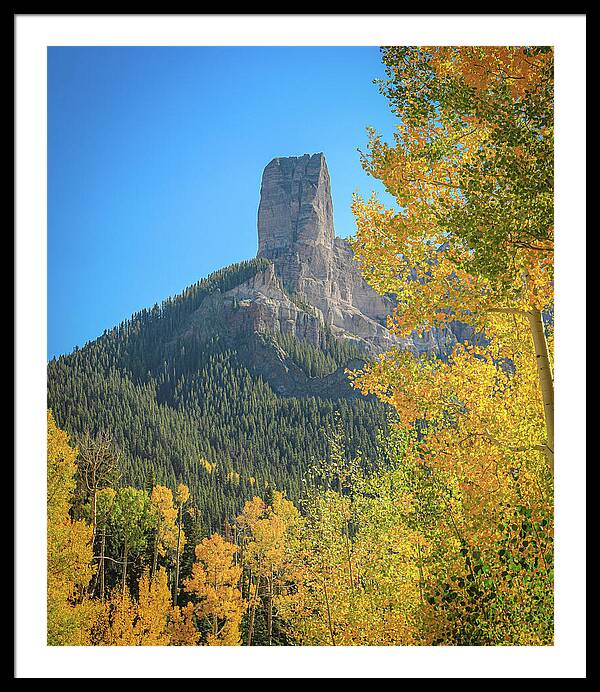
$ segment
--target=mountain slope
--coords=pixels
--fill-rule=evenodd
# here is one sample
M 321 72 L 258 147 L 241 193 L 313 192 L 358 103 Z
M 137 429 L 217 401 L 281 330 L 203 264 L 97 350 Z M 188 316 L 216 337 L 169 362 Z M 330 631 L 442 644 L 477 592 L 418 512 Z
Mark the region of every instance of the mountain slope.
M 292 498 L 299 495 L 307 465 L 326 453 L 326 431 L 333 428 L 337 410 L 345 426 L 352 449 L 373 453 L 376 431 L 386 424 L 382 405 L 362 398 L 349 388 L 341 365 L 359 362 L 352 348 L 323 331 L 320 348 L 299 340 L 233 330 L 227 322 L 221 332 L 195 329 L 197 305 L 220 297 L 229 288 L 264 267 L 264 260 L 255 260 L 224 269 L 151 310 L 144 310 L 81 349 L 51 361 L 48 366 L 48 403 L 60 425 L 77 438 L 84 431 L 110 430 L 122 452 L 123 481 L 140 486 L 153 474 L 157 481 L 172 485 L 181 480 L 189 484 L 208 530 L 219 528 L 224 518 L 232 518 L 254 492 L 264 492 L 266 484 L 287 490 Z M 271 384 L 264 378 L 268 369 Z
M 308 463 L 325 455 L 328 435 L 338 411 L 346 431 L 350 453 L 361 449 L 367 459 L 373 454 L 377 430 L 387 425 L 384 406 L 359 395 L 350 386 L 343 371 L 392 346 L 443 355 L 458 337 L 451 329 L 402 342 L 384 327 L 394 300 L 377 295 L 362 278 L 347 242 L 334 236 L 329 175 L 323 154 L 273 160 L 264 171 L 258 217 L 258 257 L 218 271 L 160 305 L 141 312 L 69 355 L 51 361 L 48 366 L 48 403 L 58 423 L 76 438 L 85 431 L 110 430 L 122 451 L 123 480 L 141 486 L 152 476 L 169 486 L 182 479 L 189 485 L 208 527 L 218 527 L 224 518 L 233 518 L 248 497 L 270 485 L 286 490 L 293 499 L 299 495 Z

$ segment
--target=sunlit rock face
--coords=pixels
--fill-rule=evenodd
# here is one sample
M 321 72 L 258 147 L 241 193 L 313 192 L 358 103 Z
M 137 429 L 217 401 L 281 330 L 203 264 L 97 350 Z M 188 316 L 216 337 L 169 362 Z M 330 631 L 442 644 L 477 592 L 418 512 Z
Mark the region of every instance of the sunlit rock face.
M 315 270 L 324 271 L 330 262 L 334 241 L 333 208 L 331 196 L 330 179 L 325 159 L 322 153 L 307 155 L 300 157 L 274 158 L 263 171 L 258 218 L 258 256 L 273 260 L 281 277 L 285 279 L 285 283 L 295 288 L 301 261 L 318 258 L 323 260 Z M 293 266 L 297 271 L 288 271 Z
M 382 351 L 395 341 L 385 327 L 386 318 L 393 306 L 392 301 L 379 295 L 371 289 L 361 276 L 347 240 L 335 237 L 330 178 L 324 154 L 318 153 L 299 157 L 276 158 L 269 163 L 263 172 L 258 218 L 258 256 L 271 260 L 284 289 L 301 301 L 316 309 L 324 321 L 338 337 L 358 340 L 370 351 Z
M 296 157 L 274 158 L 263 171 L 258 212 L 258 257 L 269 260 L 270 264 L 246 282 L 225 293 L 213 296 L 202 305 L 194 319 L 194 330 L 210 334 L 219 331 L 238 337 L 253 333 L 290 335 L 317 346 L 322 345 L 324 329 L 330 330 L 336 337 L 354 343 L 368 358 L 395 346 L 418 353 L 425 352 L 441 355 L 450 352 L 458 337 L 464 338 L 459 325 L 403 340 L 396 337 L 386 328 L 387 318 L 394 306 L 394 300 L 375 292 L 362 277 L 348 241 L 335 236 L 330 178 L 324 154 L 318 153 Z

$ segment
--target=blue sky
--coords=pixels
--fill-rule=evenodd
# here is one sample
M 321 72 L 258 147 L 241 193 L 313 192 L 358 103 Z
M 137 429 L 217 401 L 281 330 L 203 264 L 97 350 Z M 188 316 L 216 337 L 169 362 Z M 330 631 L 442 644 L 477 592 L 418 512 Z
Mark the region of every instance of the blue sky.
M 48 48 L 48 358 L 71 351 L 144 307 L 149 307 L 221 267 L 257 254 L 256 220 L 262 171 L 271 158 L 323 151 L 330 169 L 336 234 L 347 237 L 355 228 L 350 206 L 353 190 L 366 195 L 382 187 L 361 169 L 357 147 L 366 148 L 366 126 L 373 126 L 389 137 L 394 120 L 372 80 L 384 75 L 378 47 L 321 48 L 261 47 L 139 48 Z

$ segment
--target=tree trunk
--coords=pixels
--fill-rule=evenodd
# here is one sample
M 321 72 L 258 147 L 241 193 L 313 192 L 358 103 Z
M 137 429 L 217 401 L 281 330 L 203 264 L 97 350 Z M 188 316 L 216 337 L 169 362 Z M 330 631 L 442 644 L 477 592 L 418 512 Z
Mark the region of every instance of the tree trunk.
M 122 593 L 123 597 L 125 596 L 126 582 L 127 573 L 128 555 L 128 546 L 126 541 L 124 546 L 123 563 L 123 570 L 122 589 Z
M 349 526 L 347 522 L 346 527 L 345 532 L 344 530 L 346 547 L 348 567 L 349 567 L 349 576 L 351 591 L 352 595 L 354 595 L 354 579 L 352 563 L 351 549 L 349 533 Z
M 260 577 L 257 575 L 254 597 L 252 601 L 252 606 L 249 624 L 248 635 L 248 646 L 252 646 L 252 641 L 254 625 L 255 614 L 256 606 L 256 602 L 258 598 L 258 594 L 260 581 Z
M 179 510 L 178 532 L 177 541 L 176 564 L 175 578 L 174 582 L 173 591 L 173 605 L 177 607 L 178 595 L 179 567 L 180 563 L 180 543 L 181 533 L 182 513 L 182 509 L 183 503 L 180 503 Z
M 252 574 L 251 570 L 244 570 L 242 573 L 242 586 L 241 590 L 242 594 L 242 598 L 245 600 L 249 600 L 250 596 Z M 243 565 L 243 559 L 242 562 Z
M 158 530 L 155 538 L 153 556 L 153 562 L 152 567 L 151 580 L 154 581 L 157 569 L 158 551 L 158 543 L 159 539 L 158 534 Z
M 420 540 L 417 540 L 418 558 L 419 582 L 419 591 L 421 603 L 424 604 L 424 582 L 423 567 L 422 554 L 421 549 Z
M 273 611 L 273 571 L 271 567 L 271 574 L 269 582 L 269 600 L 267 614 L 268 638 L 268 645 L 271 646 L 272 644 L 272 633 Z
M 100 585 L 101 593 L 101 601 L 104 602 L 105 598 L 105 549 L 106 529 L 104 529 L 102 534 L 101 553 L 101 571 L 100 575 L 101 579 L 101 587 Z
M 546 430 L 546 454 L 552 475 L 554 475 L 554 393 L 553 376 L 543 322 L 541 310 L 532 310 L 528 315 L 534 345 L 538 375 L 543 404 Z
M 97 529 L 97 491 L 95 488 L 93 492 L 92 507 L 92 546 L 94 545 Z
M 336 646 L 332 623 L 330 607 L 325 578 L 323 578 L 323 588 L 326 605 L 328 622 L 328 626 L 333 647 Z

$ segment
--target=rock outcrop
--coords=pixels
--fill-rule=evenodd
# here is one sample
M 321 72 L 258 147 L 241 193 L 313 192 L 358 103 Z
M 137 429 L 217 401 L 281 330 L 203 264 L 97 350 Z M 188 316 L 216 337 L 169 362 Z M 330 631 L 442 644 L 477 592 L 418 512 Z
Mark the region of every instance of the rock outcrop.
M 308 156 L 272 159 L 263 172 L 258 213 L 258 256 L 270 259 L 275 263 L 278 274 L 290 289 L 297 290 L 302 264 L 311 259 L 322 258 L 323 264 L 315 269 L 324 270 L 330 256 L 334 241 L 333 209 L 328 169 L 322 153 Z
M 212 296 L 201 307 L 194 319 L 196 329 L 210 333 L 224 330 L 237 337 L 250 333 L 269 334 L 289 334 L 319 347 L 324 328 L 330 330 L 336 337 L 350 341 L 369 357 L 395 346 L 418 352 L 446 353 L 452 348 L 460 331 L 460 325 L 404 340 L 394 337 L 385 326 L 395 304 L 391 298 L 377 294 L 363 279 L 348 242 L 343 238 L 335 237 L 329 172 L 324 155 L 318 153 L 299 157 L 275 158 L 265 168 L 262 179 L 258 217 L 258 257 L 268 259 L 270 264 L 246 282 L 225 293 Z
M 267 165 L 263 174 L 258 215 L 258 256 L 272 261 L 285 290 L 302 302 L 316 309 L 326 325 L 340 338 L 354 339 L 362 342 L 368 351 L 375 352 L 388 348 L 393 340 L 385 326 L 387 317 L 393 306 L 392 301 L 375 293 L 362 278 L 347 241 L 335 237 L 329 173 L 324 155 L 319 153 L 300 157 L 276 158 Z

